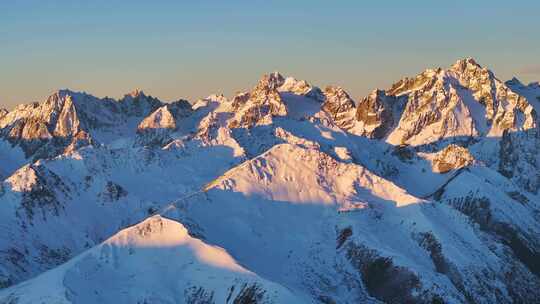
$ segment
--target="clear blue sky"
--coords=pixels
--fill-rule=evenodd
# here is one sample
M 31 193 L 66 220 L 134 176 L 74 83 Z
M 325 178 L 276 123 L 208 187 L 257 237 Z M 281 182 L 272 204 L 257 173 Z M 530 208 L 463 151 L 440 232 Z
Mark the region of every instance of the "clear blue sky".
M 136 88 L 168 101 L 180 98 L 196 99 L 214 93 L 230 94 L 252 87 L 262 74 L 276 70 L 319 85 L 335 84 L 345 87 L 358 100 L 374 88 L 385 88 L 404 76 L 412 76 L 428 67 L 447 66 L 460 58 L 472 56 L 481 64 L 490 67 L 501 79 L 508 79 L 515 75 L 526 82 L 540 79 L 540 1 L 359 1 L 101 1 L 21 1 L 0 1 L 0 105 L 10 108 L 17 103 L 42 100 L 52 91 L 62 88 L 86 91 L 95 95 L 118 97 Z

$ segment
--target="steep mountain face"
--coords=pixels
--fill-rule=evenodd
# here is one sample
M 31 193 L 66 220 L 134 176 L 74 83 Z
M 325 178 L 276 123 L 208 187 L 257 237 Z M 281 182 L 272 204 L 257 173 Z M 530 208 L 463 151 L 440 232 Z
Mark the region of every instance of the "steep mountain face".
M 315 99 L 319 101 L 324 101 L 325 99 L 324 93 L 317 87 L 312 86 L 304 80 L 298 80 L 292 77 L 288 77 L 284 79 L 283 83 L 279 86 L 278 91 L 283 92 L 287 92 Z
M 515 92 L 520 95 L 526 98 L 529 103 L 534 106 L 535 109 L 538 109 L 540 105 L 540 82 L 533 82 L 527 85 L 525 85 L 515 77 L 514 78 L 504 83 Z
M 355 110 L 356 106 L 354 101 L 343 88 L 339 87 L 331 86 L 327 86 L 324 91 L 324 102 L 321 108 L 327 113 L 328 113 L 337 126 L 345 130 L 348 130 L 355 126 L 356 121 L 355 118 Z
M 478 65 L 472 58 L 457 61 L 448 70 L 438 69 L 425 71 L 414 78 L 405 78 L 396 83 L 386 92 L 378 92 L 375 97 L 365 99 L 360 103 L 358 119 L 366 126 L 390 126 L 397 124 L 388 132 L 365 134 L 374 138 L 386 138 L 387 143 L 419 145 L 431 143 L 450 138 L 456 140 L 482 136 L 501 136 L 504 130 L 520 131 L 535 128 L 537 123 L 535 107 L 526 98 L 516 93 L 495 77 L 491 71 Z M 402 112 L 395 117 L 392 107 L 401 108 L 398 102 L 379 97 L 378 95 L 389 95 L 395 99 L 406 98 Z
M 250 127 L 259 123 L 267 124 L 271 123 L 274 116 L 283 116 L 287 115 L 287 108 L 277 89 L 284 83 L 284 78 L 278 72 L 273 74 L 265 75 L 251 92 L 238 95 L 233 99 L 233 108 L 235 113 L 235 117 L 230 124 L 230 128 L 243 127 Z
M 268 125 L 273 123 L 273 118 L 278 117 L 282 117 L 293 114 L 299 108 L 305 107 L 305 105 L 295 105 L 298 103 L 305 104 L 305 99 L 320 102 L 326 98 L 319 88 L 310 86 L 306 81 L 299 81 L 291 77 L 285 78 L 280 73 L 274 72 L 263 77 L 252 91 L 248 93 L 241 93 L 235 96 L 232 101 L 232 110 L 235 114 L 233 119 L 229 123 L 229 128 L 252 127 L 256 125 Z
M 406 97 L 399 98 L 391 95 L 389 97 L 383 90 L 375 90 L 360 102 L 357 109 L 356 114 L 358 129 L 355 133 L 372 138 L 381 139 L 388 135 L 388 134 L 398 123 L 406 101 Z
M 9 111 L 7 109 L 1 108 L 0 109 L 0 119 L 4 117 Z
M 100 99 L 85 93 L 78 93 L 67 90 L 60 90 L 47 98 L 44 102 L 18 106 L 12 111 L 0 117 L 0 136 L 14 147 L 20 147 L 24 152 L 26 159 L 33 160 L 51 157 L 74 150 L 80 147 L 89 145 L 95 142 L 107 142 L 119 137 L 126 136 L 126 129 L 131 127 L 130 125 L 146 116 L 162 104 L 159 100 L 147 96 L 141 91 L 136 91 L 117 101 L 108 98 Z
M 170 135 L 180 127 L 180 120 L 187 117 L 191 114 L 192 110 L 191 106 L 187 100 L 180 100 L 169 104 L 161 106 L 147 117 L 143 119 L 137 128 L 137 133 L 139 136 L 139 140 L 142 144 L 153 145 L 163 145 L 168 143 L 173 140 Z
M 445 69 L 429 69 L 414 78 L 405 78 L 386 90 L 376 90 L 356 103 L 342 87 L 328 86 L 323 91 L 305 81 L 272 73 L 264 76 L 251 91 L 228 98 L 215 94 L 191 104 L 184 100 L 165 104 L 136 90 L 118 101 L 65 90 L 54 94 L 42 103 L 21 106 L 0 116 L 0 303 L 485 303 L 536 303 L 540 297 L 540 158 L 540 137 L 535 119 L 540 91 L 537 84 L 523 85 L 516 79 L 504 83 L 469 57 Z
M 513 246 L 494 239 L 468 219 L 467 209 L 454 208 L 452 195 L 465 194 L 454 183 L 474 180 L 464 177 L 446 186 L 447 192 L 440 203 L 423 201 L 359 165 L 340 161 L 314 148 L 301 148 L 295 145 L 284 144 L 275 146 L 267 152 L 231 170 L 204 188 L 204 193 L 177 202 L 171 215 L 188 224 L 196 235 L 235 252 L 244 265 L 263 276 L 278 282 L 287 281 L 299 291 L 331 303 L 354 303 L 375 300 L 392 303 L 397 302 L 430 303 L 441 300 L 449 302 L 493 302 L 530 301 L 538 296 L 535 290 L 539 286 L 540 280 L 514 257 Z M 492 210 L 494 224 L 508 221 L 508 214 L 521 214 L 525 217 L 515 230 L 525 232 L 524 227 L 540 232 L 530 208 L 523 207 L 486 206 Z M 535 246 L 535 236 L 525 238 Z M 519 274 L 509 280 L 513 268 Z M 206 212 L 212 208 L 217 212 Z

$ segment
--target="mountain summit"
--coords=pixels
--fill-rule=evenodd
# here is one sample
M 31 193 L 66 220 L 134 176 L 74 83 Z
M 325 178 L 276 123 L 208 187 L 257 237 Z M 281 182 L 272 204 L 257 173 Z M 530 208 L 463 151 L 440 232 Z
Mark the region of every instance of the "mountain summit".
M 361 101 L 358 107 L 358 119 L 361 126 L 358 134 L 378 138 L 384 138 L 391 144 L 404 144 L 421 145 L 451 138 L 456 139 L 466 139 L 481 136 L 501 136 L 504 130 L 519 131 L 535 128 L 537 124 L 536 107 L 524 96 L 519 95 L 494 76 L 490 70 L 483 68 L 472 58 L 456 61 L 449 69 L 428 69 L 413 78 L 405 78 L 395 83 L 389 90 L 378 92 Z

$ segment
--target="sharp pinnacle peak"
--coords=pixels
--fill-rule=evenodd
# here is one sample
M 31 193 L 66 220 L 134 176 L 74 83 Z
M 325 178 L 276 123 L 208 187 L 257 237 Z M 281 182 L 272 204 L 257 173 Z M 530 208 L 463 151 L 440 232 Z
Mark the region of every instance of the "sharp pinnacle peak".
M 137 88 L 135 89 L 126 95 L 134 98 L 137 97 L 142 96 L 146 96 L 142 89 Z
M 451 66 L 454 68 L 464 68 L 468 66 L 473 66 L 478 68 L 482 68 L 483 67 L 479 64 L 477 62 L 474 58 L 470 57 L 468 57 L 461 59 L 457 60 L 455 64 Z

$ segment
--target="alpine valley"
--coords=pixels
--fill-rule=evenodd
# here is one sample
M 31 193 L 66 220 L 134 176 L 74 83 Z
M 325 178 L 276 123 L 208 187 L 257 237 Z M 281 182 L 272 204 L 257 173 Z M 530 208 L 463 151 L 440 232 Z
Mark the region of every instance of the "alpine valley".
M 517 78 L 504 82 L 469 57 L 446 68 L 429 69 L 412 78 L 403 78 L 386 90 L 376 90 L 361 100 L 353 100 L 344 88 L 332 86 L 321 89 L 305 81 L 273 73 L 263 76 L 253 89 L 233 96 L 213 95 L 195 102 L 183 100 L 166 103 L 137 90 L 118 100 L 65 90 L 57 91 L 43 101 L 0 111 L 0 304 L 55 303 L 191 303 L 323 303 L 540 303 L 540 88 L 539 83 L 523 84 Z

